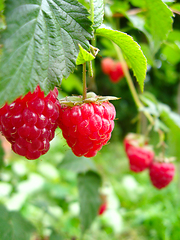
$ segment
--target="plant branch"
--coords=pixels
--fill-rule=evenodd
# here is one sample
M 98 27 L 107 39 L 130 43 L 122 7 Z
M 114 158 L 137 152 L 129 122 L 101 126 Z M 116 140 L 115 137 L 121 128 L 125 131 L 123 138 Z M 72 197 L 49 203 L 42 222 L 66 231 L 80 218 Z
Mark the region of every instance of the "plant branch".
M 123 71 L 127 81 L 127 83 L 129 87 L 131 94 L 138 109 L 139 111 L 139 109 L 144 107 L 144 106 L 140 100 L 138 95 L 137 93 L 131 77 L 127 66 L 123 57 L 123 55 L 120 49 L 117 45 L 113 43 L 117 53 L 119 59 L 122 63 L 122 65 Z M 144 114 L 152 125 L 154 125 L 154 121 L 153 117 L 147 112 L 145 111 L 143 112 Z
M 87 91 L 86 82 L 86 61 L 83 65 L 83 100 L 87 99 L 86 98 Z

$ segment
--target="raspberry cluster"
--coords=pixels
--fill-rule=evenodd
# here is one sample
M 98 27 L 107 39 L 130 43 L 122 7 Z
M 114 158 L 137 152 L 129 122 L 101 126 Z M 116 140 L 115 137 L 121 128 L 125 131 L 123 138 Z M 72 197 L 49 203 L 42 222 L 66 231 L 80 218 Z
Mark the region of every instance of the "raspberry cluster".
M 6 138 L 12 145 L 12 150 L 16 153 L 27 158 L 32 160 L 38 158 L 49 150 L 50 144 L 49 142 L 54 138 L 55 129 L 57 128 L 57 119 L 59 115 L 59 109 L 58 107 L 59 103 L 57 100 L 58 91 L 56 88 L 52 91 L 45 97 L 39 86 L 38 85 L 33 93 L 30 92 L 23 97 L 24 98 L 20 97 L 10 104 L 5 104 L 0 110 L 0 130 Z
M 145 140 L 143 136 L 136 134 L 130 133 L 125 137 L 124 142 L 124 146 L 129 162 L 130 170 L 137 173 L 140 172 L 144 171 L 145 169 L 149 169 L 149 173 L 150 179 L 152 183 L 156 188 L 161 189 L 167 186 L 173 179 L 175 172 L 175 168 L 173 163 L 168 161 L 171 160 L 163 157 L 155 157 L 152 149 Z
M 114 106 L 108 102 L 97 103 L 99 102 L 91 102 L 89 103 L 83 103 L 79 105 L 73 106 L 73 107 L 61 104 L 60 108 L 60 112 L 59 116 L 58 125 L 61 129 L 64 137 L 66 140 L 68 145 L 76 156 L 80 156 L 91 157 L 95 156 L 100 149 L 107 143 L 111 136 L 111 133 L 114 127 L 114 121 L 116 113 Z
M 112 59 L 112 58 L 106 57 L 108 58 L 104 58 L 101 62 L 101 68 L 104 74 L 108 75 L 111 82 L 116 83 L 120 81 L 124 76 L 124 70 L 123 72 L 122 62 L 117 62 Z

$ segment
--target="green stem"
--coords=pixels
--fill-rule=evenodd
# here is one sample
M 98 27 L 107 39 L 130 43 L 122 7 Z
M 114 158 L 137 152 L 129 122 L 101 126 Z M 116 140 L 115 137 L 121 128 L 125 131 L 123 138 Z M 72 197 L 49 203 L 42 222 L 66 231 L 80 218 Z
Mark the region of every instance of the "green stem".
M 128 69 L 126 64 L 122 64 L 123 71 L 125 75 L 127 82 L 128 85 L 132 96 L 136 105 L 138 109 L 143 108 L 144 106 L 140 100 L 138 95 L 137 93 L 131 77 Z M 123 63 L 125 63 L 125 59 L 124 61 L 123 55 L 120 49 L 117 45 L 113 43 L 115 48 L 116 49 L 119 60 Z M 149 113 L 144 111 L 145 116 L 146 116 L 151 124 L 154 124 L 154 120 L 152 116 Z
M 87 99 L 86 98 L 87 93 L 86 80 L 86 61 L 83 65 L 83 100 Z

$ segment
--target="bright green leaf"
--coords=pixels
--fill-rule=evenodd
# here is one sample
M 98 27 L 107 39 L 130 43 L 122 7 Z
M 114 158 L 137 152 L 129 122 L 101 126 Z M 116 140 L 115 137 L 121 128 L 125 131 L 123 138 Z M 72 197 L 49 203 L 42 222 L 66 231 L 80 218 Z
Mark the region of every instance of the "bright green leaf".
M 76 62 L 77 65 L 79 65 L 89 61 L 91 61 L 96 58 L 92 55 L 92 54 L 87 51 L 79 44 L 79 49 L 80 49 Z
M 92 14 L 91 12 L 92 19 L 91 19 L 93 23 L 93 28 L 96 29 L 103 23 L 104 15 L 104 1 L 102 0 L 92 0 L 90 1 L 91 6 Z
M 76 0 L 39 0 L 35 1 L 25 0 L 20 1 L 7 0 L 6 3 L 5 15 L 7 23 L 7 29 L 2 34 L 3 54 L 0 66 L 0 106 L 6 101 L 12 102 L 18 96 L 26 94 L 29 90 L 33 91 L 38 83 L 42 89 L 46 93 L 56 85 L 60 85 L 62 78 L 67 78 L 74 69 L 79 50 L 78 44 L 81 44 L 83 48 L 89 50 L 89 40 L 92 36 L 91 22 L 88 18 L 89 15 L 86 9 Z
M 61 163 L 60 163 L 59 167 L 62 168 L 78 173 L 86 172 L 90 170 L 96 171 L 96 168 L 92 160 L 88 158 L 82 157 L 78 157 L 73 154 L 72 151 L 68 151 L 64 157 Z
M 119 31 L 111 30 L 112 29 L 99 28 L 98 30 L 97 28 L 96 34 L 107 38 L 110 40 L 111 40 L 120 47 L 122 52 L 123 52 L 124 56 L 128 61 L 130 64 L 134 74 L 136 77 L 142 91 L 143 91 L 144 82 L 146 74 L 147 64 L 146 58 L 145 57 L 139 45 L 133 39 L 133 38 L 125 33 Z
M 150 32 L 152 36 L 153 41 L 150 42 L 152 48 L 153 54 L 155 54 L 159 48 L 162 42 L 167 38 L 168 34 L 172 29 L 172 25 L 173 21 L 172 18 L 173 14 L 172 12 L 164 2 L 160 0 L 153 0 L 155 1 L 149 0 L 145 0 L 146 4 L 147 14 L 147 24 Z
M 101 179 L 99 175 L 97 173 L 89 171 L 88 173 L 78 175 L 78 188 L 79 192 L 80 210 L 80 217 L 82 229 L 82 232 L 85 232 L 90 226 L 97 215 L 100 204 L 99 189 L 101 186 Z

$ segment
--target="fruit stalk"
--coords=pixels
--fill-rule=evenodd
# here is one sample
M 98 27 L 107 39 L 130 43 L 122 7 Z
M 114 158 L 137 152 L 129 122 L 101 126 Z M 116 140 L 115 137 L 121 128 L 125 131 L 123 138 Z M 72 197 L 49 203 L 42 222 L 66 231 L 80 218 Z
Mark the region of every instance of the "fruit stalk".
M 86 82 L 86 61 L 83 65 L 83 100 L 87 99 L 86 98 L 87 91 Z
M 126 76 L 127 83 L 129 87 L 131 94 L 138 109 L 143 108 L 144 106 L 141 101 L 140 101 L 134 85 L 128 69 L 126 65 L 127 64 L 122 64 L 122 67 L 124 72 L 125 78 Z M 114 46 L 117 52 L 118 57 L 121 62 L 123 63 L 125 62 L 121 51 L 119 47 L 115 44 L 113 43 Z M 152 125 L 154 125 L 154 120 L 153 118 L 148 112 L 144 111 L 144 113 L 147 118 Z

